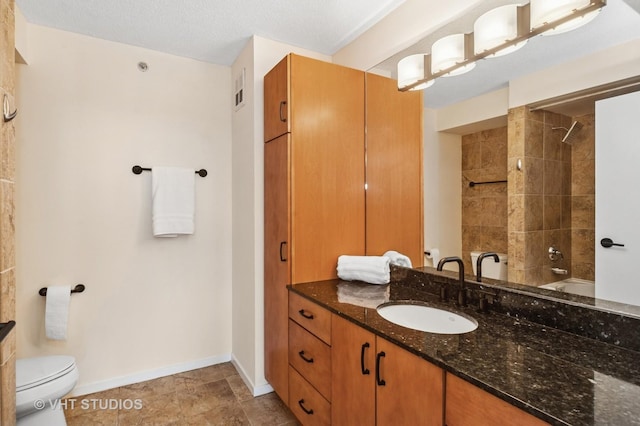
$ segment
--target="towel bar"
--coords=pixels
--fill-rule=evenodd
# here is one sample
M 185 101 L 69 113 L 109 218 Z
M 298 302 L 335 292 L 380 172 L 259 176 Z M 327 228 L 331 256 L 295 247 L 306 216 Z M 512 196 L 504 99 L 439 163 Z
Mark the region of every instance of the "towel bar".
M 469 182 L 469 187 L 473 187 L 477 185 L 489 184 L 502 183 L 507 183 L 507 180 L 499 180 L 497 181 L 491 181 L 479 182 L 475 182 L 473 181 Z
M 132 167 L 132 172 L 137 175 L 142 173 L 142 171 L 150 171 L 153 169 L 151 168 L 145 168 L 138 165 L 136 165 Z M 201 170 L 196 170 L 195 173 L 199 175 L 201 177 L 206 177 L 208 173 L 206 169 L 199 169 Z
M 71 293 L 80 293 L 84 291 L 86 287 L 82 284 L 77 284 L 72 290 L 71 288 Z M 44 287 L 39 290 L 39 295 L 42 296 L 46 296 L 47 294 L 47 289 L 48 288 Z

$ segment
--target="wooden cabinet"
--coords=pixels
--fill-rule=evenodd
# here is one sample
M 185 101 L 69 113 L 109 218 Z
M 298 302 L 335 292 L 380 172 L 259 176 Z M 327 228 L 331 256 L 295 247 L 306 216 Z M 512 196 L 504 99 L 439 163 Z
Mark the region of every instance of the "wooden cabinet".
M 511 425 L 528 426 L 538 426 L 548 424 L 543 421 L 517 408 L 479 388 L 447 372 L 446 379 L 446 426 L 476 425 L 481 426 L 507 426 Z
M 292 292 L 290 296 L 289 325 L 289 400 L 291 410 L 301 423 L 308 425 L 329 425 L 331 421 L 331 373 L 332 369 L 331 330 L 332 314 L 318 305 Z
M 422 97 L 420 93 L 401 93 L 397 91 L 394 80 L 368 75 L 366 85 L 364 72 L 296 55 L 289 54 L 265 76 L 264 103 L 265 129 L 265 288 L 265 377 L 287 404 L 289 376 L 287 285 L 335 278 L 337 258 L 341 255 L 380 255 L 389 250 L 396 250 L 409 256 L 416 267 L 422 265 Z M 365 192 L 365 173 L 369 188 Z
M 264 141 L 270 141 L 290 131 L 290 124 L 289 117 L 290 113 L 289 78 L 289 70 L 290 56 L 286 56 L 283 60 L 274 67 L 264 78 Z
M 332 369 L 332 394 L 334 395 L 332 409 L 332 424 L 337 426 L 342 425 L 374 425 L 376 413 L 375 400 L 376 391 L 375 384 L 375 368 L 376 340 L 374 334 L 362 328 L 339 316 L 334 314 L 332 320 L 332 355 L 335 360 Z
M 287 243 L 290 239 L 289 216 L 289 135 L 285 135 L 265 146 L 265 222 L 264 253 L 265 257 L 264 272 L 264 316 L 265 338 L 265 377 L 283 401 L 287 404 L 288 398 L 288 292 L 286 286 L 290 281 L 289 251 Z
M 332 356 L 335 361 L 332 370 L 332 424 L 337 425 L 357 424 L 362 425 L 443 425 L 444 371 L 432 364 L 338 316 L 332 317 Z
M 388 250 L 393 249 L 410 257 L 414 266 L 422 266 L 424 258 L 423 247 L 423 99 L 421 91 L 398 92 L 396 80 L 372 74 L 366 74 L 366 149 L 367 163 L 366 170 L 367 180 L 366 203 L 366 250 L 368 255 L 380 255 Z
M 265 281 L 264 286 L 265 320 L 265 377 L 284 402 L 288 403 L 288 322 L 287 285 L 297 283 L 335 278 L 337 257 L 342 254 L 365 255 L 364 132 L 364 72 L 295 55 L 289 55 L 265 76 L 265 200 Z

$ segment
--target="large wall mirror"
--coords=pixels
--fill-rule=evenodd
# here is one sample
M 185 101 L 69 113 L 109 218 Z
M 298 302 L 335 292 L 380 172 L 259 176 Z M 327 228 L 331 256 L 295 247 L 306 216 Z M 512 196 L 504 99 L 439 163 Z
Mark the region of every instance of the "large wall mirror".
M 425 248 L 433 257 L 457 255 L 464 259 L 466 271 L 472 271 L 471 251 L 506 253 L 507 284 L 548 297 L 640 315 L 640 286 L 634 285 L 634 259 L 640 259 L 640 235 L 633 235 L 640 226 L 640 202 L 635 201 L 635 169 L 639 169 L 640 147 L 640 62 L 640 2 L 636 0 L 609 0 L 592 21 L 572 31 L 555 35 L 540 35 L 530 38 L 525 46 L 508 55 L 478 60 L 474 69 L 462 75 L 436 78 L 434 85 L 424 89 L 425 127 Z M 482 2 L 413 45 L 369 70 L 396 79 L 398 62 L 409 55 L 431 53 L 432 45 L 447 35 L 473 32 L 475 20 L 489 11 L 514 1 L 494 0 Z

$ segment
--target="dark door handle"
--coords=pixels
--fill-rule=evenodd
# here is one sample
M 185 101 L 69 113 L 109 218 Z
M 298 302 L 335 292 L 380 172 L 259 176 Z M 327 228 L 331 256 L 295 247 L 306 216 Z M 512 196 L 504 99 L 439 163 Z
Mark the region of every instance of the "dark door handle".
M 280 102 L 279 111 L 279 117 L 281 122 L 285 122 L 287 121 L 286 117 L 283 116 L 283 108 L 286 104 L 288 102 L 284 101 L 282 101 Z
M 306 409 L 306 407 L 304 407 L 304 399 L 302 399 L 298 401 L 298 403 L 301 408 L 305 413 L 309 415 L 313 415 L 314 412 L 313 409 Z
M 370 370 L 366 368 L 365 367 L 364 359 L 365 351 L 366 349 L 370 347 L 370 344 L 367 342 L 361 345 L 361 371 L 362 375 L 368 375 L 370 374 Z
M 309 363 L 313 363 L 314 361 L 314 359 L 313 358 L 309 358 L 305 357 L 305 353 L 304 350 L 302 350 L 299 352 L 299 356 L 306 362 Z
M 286 247 L 287 242 L 286 241 L 282 241 L 280 244 L 280 252 L 279 250 L 280 257 L 280 261 L 282 262 L 286 262 L 287 260 L 285 256 L 284 255 L 283 248 Z
M 609 238 L 603 238 L 600 242 L 603 247 L 605 248 L 609 248 L 613 246 L 625 247 L 624 246 L 624 244 L 617 243 L 613 242 L 613 240 Z
M 385 352 L 381 352 L 377 354 L 376 359 L 376 381 L 378 386 L 385 386 L 386 384 L 385 380 L 380 378 L 380 366 L 381 358 L 385 357 Z

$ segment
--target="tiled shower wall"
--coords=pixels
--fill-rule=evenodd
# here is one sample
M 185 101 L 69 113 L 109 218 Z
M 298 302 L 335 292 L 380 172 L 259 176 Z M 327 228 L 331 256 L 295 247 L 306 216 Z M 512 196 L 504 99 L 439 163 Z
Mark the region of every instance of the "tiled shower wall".
M 503 181 L 507 179 L 507 126 L 466 135 L 462 137 L 462 251 L 466 271 L 471 274 L 472 268 L 470 256 L 470 251 L 492 251 L 506 254 L 508 249 L 507 228 L 507 183 L 480 184 L 470 188 L 469 182 L 482 182 Z
M 508 266 L 509 280 L 521 283 L 535 285 L 556 281 L 565 277 L 552 274 L 551 267 L 567 269 L 571 266 L 571 146 L 560 141 L 567 131 L 551 129 L 555 127 L 570 127 L 571 118 L 543 111 L 531 111 L 526 107 L 519 107 L 509 111 L 508 123 L 510 144 L 508 152 L 509 174 L 508 190 L 509 194 L 509 262 Z M 552 246 L 563 252 L 563 259 L 555 262 L 550 261 L 547 249 Z M 522 165 L 521 170 L 516 167 L 519 159 Z
M 13 122 L 6 123 L 0 119 L 0 323 L 15 319 L 15 234 L 14 219 L 15 141 L 15 130 Z M 8 95 L 11 111 L 15 110 L 14 89 L 14 52 L 15 48 L 14 29 L 14 0 L 0 0 L 0 103 L 4 99 L 4 95 Z M 0 424 L 10 425 L 15 423 L 15 327 L 1 344 L 0 353 Z
M 571 165 L 572 171 L 571 198 L 572 202 L 571 211 L 571 235 L 572 255 L 570 269 L 571 277 L 589 280 L 595 280 L 595 114 L 573 117 L 584 126 L 577 134 L 572 143 L 572 152 Z
M 525 106 L 509 110 L 509 148 L 508 153 L 509 175 L 508 194 L 509 218 L 508 222 L 509 238 L 509 280 L 526 284 L 539 285 L 572 277 L 592 280 L 594 275 L 595 179 L 595 168 L 593 115 L 577 118 L 584 126 L 569 143 L 561 142 L 572 122 L 570 117 L 546 111 L 530 111 Z M 550 246 L 562 251 L 562 259 L 552 261 L 547 254 Z M 553 274 L 552 267 L 568 271 L 567 275 Z M 521 160 L 522 170 L 517 169 L 517 160 Z

